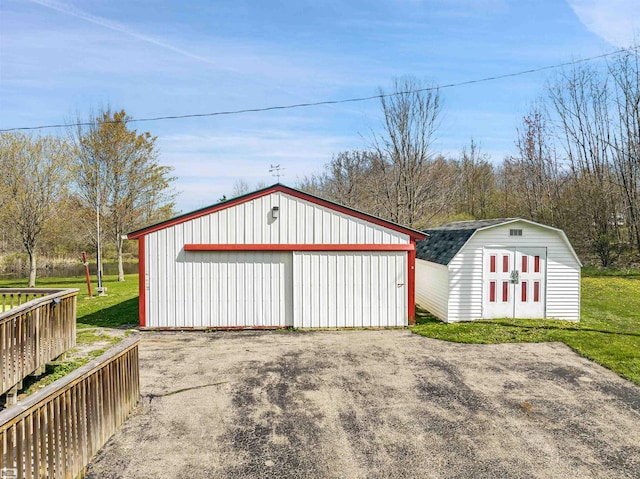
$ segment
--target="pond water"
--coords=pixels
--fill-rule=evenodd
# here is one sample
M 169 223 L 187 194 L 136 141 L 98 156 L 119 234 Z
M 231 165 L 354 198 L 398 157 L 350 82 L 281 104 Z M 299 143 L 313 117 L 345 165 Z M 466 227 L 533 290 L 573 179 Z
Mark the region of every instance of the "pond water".
M 85 266 L 81 263 L 78 264 L 64 265 L 54 267 L 38 268 L 37 277 L 61 277 L 84 276 L 85 272 Z M 0 272 L 0 278 L 11 279 L 20 279 L 29 277 L 27 268 L 18 271 Z M 123 266 L 125 274 L 133 274 L 138 272 L 138 262 L 124 262 Z M 103 265 L 103 271 L 104 275 L 117 275 L 117 263 L 108 263 Z M 92 276 L 96 276 L 96 264 L 89 264 L 89 271 Z

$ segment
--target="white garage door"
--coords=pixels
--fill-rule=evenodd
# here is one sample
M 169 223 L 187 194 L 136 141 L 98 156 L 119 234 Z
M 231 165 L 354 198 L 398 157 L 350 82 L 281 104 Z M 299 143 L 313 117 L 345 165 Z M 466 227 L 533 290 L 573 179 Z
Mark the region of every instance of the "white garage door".
M 186 298 L 187 303 L 192 303 L 196 315 L 200 308 L 202 326 L 221 327 L 279 327 L 292 325 L 292 307 L 291 252 L 198 252 L 190 254 L 193 266 L 201 268 L 200 277 L 200 284 L 184 289 L 193 291 L 191 298 Z
M 407 252 L 295 252 L 293 262 L 295 282 L 294 287 L 294 308 L 295 326 L 305 328 L 332 327 L 390 327 L 407 325 Z

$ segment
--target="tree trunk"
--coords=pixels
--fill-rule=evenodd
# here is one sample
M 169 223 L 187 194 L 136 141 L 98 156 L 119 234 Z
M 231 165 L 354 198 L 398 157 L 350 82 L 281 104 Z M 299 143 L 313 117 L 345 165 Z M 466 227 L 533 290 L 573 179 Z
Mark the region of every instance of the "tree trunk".
M 33 251 L 29 251 L 30 269 L 29 274 L 28 287 L 31 288 L 35 287 L 36 279 L 36 256 L 34 252 Z
M 118 281 L 121 282 L 125 281 L 123 265 L 123 257 L 122 253 L 123 247 L 123 241 L 122 239 L 118 239 L 117 244 L 117 251 L 118 273 Z

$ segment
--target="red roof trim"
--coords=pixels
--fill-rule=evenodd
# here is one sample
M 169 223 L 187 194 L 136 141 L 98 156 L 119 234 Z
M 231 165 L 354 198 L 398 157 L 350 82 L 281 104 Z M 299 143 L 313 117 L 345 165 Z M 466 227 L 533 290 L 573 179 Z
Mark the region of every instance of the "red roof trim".
M 184 251 L 415 251 L 415 243 L 407 244 L 184 244 Z
M 427 237 L 424 233 L 394 223 L 312 195 L 280 184 L 277 184 L 222 203 L 191 212 L 157 224 L 146 227 L 128 234 L 127 239 L 137 239 L 144 235 L 182 223 L 203 216 L 277 192 L 282 192 L 290 195 L 353 217 L 391 229 L 407 235 L 414 239 L 423 240 Z

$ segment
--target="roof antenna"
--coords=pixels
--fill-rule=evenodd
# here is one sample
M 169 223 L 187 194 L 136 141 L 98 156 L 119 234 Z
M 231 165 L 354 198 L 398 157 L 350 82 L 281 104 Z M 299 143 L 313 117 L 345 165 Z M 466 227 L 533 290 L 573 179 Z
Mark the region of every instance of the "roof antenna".
M 281 167 L 280 164 L 276 164 L 278 165 L 270 165 L 270 167 L 269 172 L 273 174 L 271 175 L 277 178 L 277 182 L 279 185 L 280 181 L 280 177 L 284 176 L 283 170 L 285 170 L 285 168 Z

